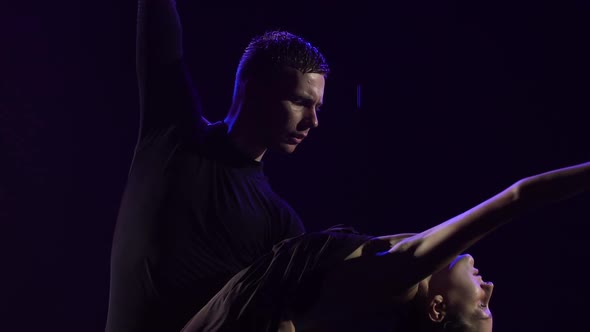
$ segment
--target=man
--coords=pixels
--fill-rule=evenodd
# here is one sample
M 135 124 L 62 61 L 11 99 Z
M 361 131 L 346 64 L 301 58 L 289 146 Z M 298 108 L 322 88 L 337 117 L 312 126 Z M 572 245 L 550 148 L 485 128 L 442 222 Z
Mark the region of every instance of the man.
M 304 228 L 296 212 L 272 190 L 262 170 L 262 159 L 269 148 L 291 154 L 318 123 L 317 112 L 323 101 L 325 81 L 329 68 L 322 54 L 313 46 L 298 36 L 282 31 L 269 32 L 253 39 L 246 49 L 237 69 L 233 102 L 225 120 L 211 124 L 202 117 L 199 102 L 183 64 L 181 25 L 173 0 L 140 0 L 138 10 L 137 43 L 137 73 L 139 86 L 141 115 L 140 132 L 118 218 L 112 246 L 110 295 L 106 331 L 179 331 L 186 323 L 225 283 L 231 276 L 271 249 L 276 242 L 304 233 Z

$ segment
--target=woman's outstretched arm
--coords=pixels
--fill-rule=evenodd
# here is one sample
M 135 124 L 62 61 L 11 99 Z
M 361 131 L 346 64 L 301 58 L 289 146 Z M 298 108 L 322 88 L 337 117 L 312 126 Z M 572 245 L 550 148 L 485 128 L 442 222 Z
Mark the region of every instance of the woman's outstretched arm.
M 388 254 L 381 257 L 386 260 L 393 259 L 410 262 L 412 267 L 402 274 L 407 279 L 402 282 L 412 284 L 437 271 L 449 264 L 451 260 L 488 234 L 512 219 L 528 211 L 542 207 L 552 203 L 566 199 L 590 189 L 590 162 L 562 168 L 524 178 L 487 200 L 459 215 L 427 230 L 404 239 L 391 248 Z M 393 272 L 399 278 L 399 269 Z M 389 265 L 385 263 L 381 266 L 385 268 Z

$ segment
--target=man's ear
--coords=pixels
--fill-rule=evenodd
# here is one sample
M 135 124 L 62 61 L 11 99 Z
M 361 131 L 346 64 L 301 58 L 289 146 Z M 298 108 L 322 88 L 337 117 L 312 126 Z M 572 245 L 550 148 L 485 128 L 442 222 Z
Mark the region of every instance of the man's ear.
M 432 299 L 428 305 L 428 313 L 429 317 L 433 322 L 437 322 L 439 323 L 443 321 L 446 315 L 446 307 L 443 296 L 441 295 L 437 295 L 432 298 Z

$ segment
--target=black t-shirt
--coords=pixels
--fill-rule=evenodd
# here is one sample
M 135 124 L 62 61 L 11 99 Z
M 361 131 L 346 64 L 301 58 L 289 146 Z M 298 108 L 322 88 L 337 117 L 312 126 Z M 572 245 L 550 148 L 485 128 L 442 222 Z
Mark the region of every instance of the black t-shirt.
M 220 122 L 199 127 L 200 110 L 195 104 L 194 95 L 181 62 L 150 71 L 150 78 L 143 89 L 141 131 L 121 204 L 112 247 L 110 297 L 106 331 L 156 331 L 160 332 L 179 331 L 194 314 L 235 274 L 264 254 L 270 252 L 275 244 L 284 239 L 302 234 L 304 228 L 299 218 L 289 205 L 274 192 L 263 172 L 262 164 L 244 157 L 228 140 L 226 125 Z
M 277 331 L 280 320 L 288 320 L 311 307 L 322 286 L 323 274 L 342 262 L 350 254 L 362 244 L 371 239 L 371 236 L 359 234 L 349 227 L 333 227 L 324 231 L 310 233 L 283 241 L 275 246 L 272 252 L 260 258 L 252 265 L 236 274 L 189 322 L 181 332 L 258 332 Z

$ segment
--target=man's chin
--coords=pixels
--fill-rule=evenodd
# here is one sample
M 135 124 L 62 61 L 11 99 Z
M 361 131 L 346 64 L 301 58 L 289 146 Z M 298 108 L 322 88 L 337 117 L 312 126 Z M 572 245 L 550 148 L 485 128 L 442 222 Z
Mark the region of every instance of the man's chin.
M 279 145 L 275 147 L 275 150 L 277 150 L 281 152 L 282 153 L 289 154 L 293 153 L 296 149 L 298 145 L 297 144 L 293 144 L 281 143 Z

